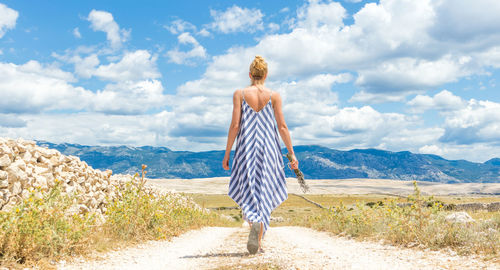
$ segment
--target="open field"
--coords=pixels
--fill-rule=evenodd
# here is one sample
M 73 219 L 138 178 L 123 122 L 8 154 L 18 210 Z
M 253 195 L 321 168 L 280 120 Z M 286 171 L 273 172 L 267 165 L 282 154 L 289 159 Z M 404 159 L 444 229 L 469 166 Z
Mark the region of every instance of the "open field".
M 413 182 L 409 181 L 374 179 L 313 180 L 307 181 L 311 191 L 303 195 L 295 178 L 287 178 L 287 185 L 289 193 L 289 198 L 273 212 L 273 216 L 284 219 L 280 223 L 272 222 L 272 226 L 300 225 L 304 217 L 320 214 L 322 209 L 300 197 L 301 196 L 320 204 L 326 208 L 337 207 L 342 204 L 349 207 L 354 207 L 357 203 L 360 204 L 395 201 L 397 203 L 407 203 L 406 197 L 414 192 Z M 216 178 L 186 179 L 148 179 L 148 184 L 163 190 L 174 190 L 188 195 L 204 208 L 220 208 L 217 212 L 235 218 L 238 222 L 241 217 L 240 210 L 236 209 L 237 205 L 227 194 L 229 177 L 220 177 Z M 428 182 L 417 182 L 422 194 L 428 196 L 432 195 L 435 199 L 446 204 L 477 203 L 483 203 L 500 202 L 500 183 L 484 183 L 447 184 Z M 489 219 L 494 213 L 481 211 L 468 213 L 474 218 Z
M 310 190 L 309 194 L 361 194 L 408 195 L 413 193 L 413 182 L 411 181 L 377 179 L 343 179 L 339 180 L 307 180 Z M 215 178 L 181 179 L 148 179 L 147 182 L 157 188 L 168 190 L 175 190 L 179 192 L 190 193 L 215 194 L 227 194 L 229 181 L 229 177 L 217 177 Z M 418 181 L 418 185 L 423 195 L 445 196 L 460 195 L 496 195 L 500 196 L 500 183 L 471 183 L 447 184 Z M 287 178 L 288 193 L 302 194 L 296 179 L 292 178 Z

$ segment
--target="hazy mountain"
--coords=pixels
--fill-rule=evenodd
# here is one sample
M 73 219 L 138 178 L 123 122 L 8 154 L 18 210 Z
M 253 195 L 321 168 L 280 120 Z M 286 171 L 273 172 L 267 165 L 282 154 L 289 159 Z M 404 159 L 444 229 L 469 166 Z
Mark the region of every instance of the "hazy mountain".
M 495 158 L 483 163 L 476 163 L 463 160 L 447 160 L 436 155 L 416 154 L 407 151 L 395 152 L 372 149 L 356 149 L 348 151 L 341 151 L 314 145 L 293 147 L 300 162 L 300 167 L 307 179 L 375 178 L 430 181 L 437 182 L 500 182 L 500 158 Z M 228 176 L 230 171 L 224 171 L 221 166 L 224 151 L 189 152 L 185 151 L 173 151 L 165 147 L 89 146 L 74 144 L 56 144 L 38 141 L 39 145 L 56 149 L 65 154 L 78 156 L 94 168 L 103 169 L 112 169 L 114 173 L 124 173 L 133 174 L 140 171 L 141 164 L 148 164 L 148 177 L 155 178 L 194 178 L 224 176 Z M 293 172 L 286 167 L 285 171 L 288 176 L 292 176 Z M 284 154 L 287 149 L 283 149 Z

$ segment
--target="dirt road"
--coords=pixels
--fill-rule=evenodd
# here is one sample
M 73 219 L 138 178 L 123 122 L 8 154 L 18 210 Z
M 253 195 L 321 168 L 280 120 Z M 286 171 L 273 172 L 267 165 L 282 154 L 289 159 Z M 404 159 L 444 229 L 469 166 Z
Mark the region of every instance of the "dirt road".
M 249 255 L 246 249 L 246 242 L 249 230 L 248 226 L 239 228 L 206 227 L 200 230 L 192 231 L 186 233 L 169 241 L 150 241 L 139 246 L 111 252 L 103 255 L 101 259 L 92 261 L 77 259 L 73 262 L 67 263 L 63 262 L 58 265 L 58 269 L 220 269 L 252 269 L 260 264 L 271 265 L 280 269 L 500 269 L 500 265 L 484 262 L 476 258 L 458 256 L 450 252 L 421 250 L 396 247 L 372 242 L 361 242 L 301 227 L 271 227 L 267 233 L 263 243 L 265 252 L 261 254 Z

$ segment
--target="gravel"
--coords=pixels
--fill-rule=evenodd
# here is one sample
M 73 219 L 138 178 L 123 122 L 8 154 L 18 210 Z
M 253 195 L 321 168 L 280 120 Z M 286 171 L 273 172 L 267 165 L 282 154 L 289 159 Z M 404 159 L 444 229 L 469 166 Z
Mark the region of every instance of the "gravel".
M 101 255 L 100 259 L 87 260 L 80 258 L 76 258 L 71 262 L 60 262 L 57 269 L 213 269 L 224 267 L 228 269 L 247 269 L 249 265 L 270 264 L 283 269 L 500 269 L 500 264 L 484 261 L 479 258 L 459 256 L 450 251 L 435 251 L 397 247 L 375 242 L 358 241 L 302 227 L 270 227 L 263 241 L 264 254 L 249 255 L 246 249 L 246 242 L 249 230 L 248 225 L 243 224 L 241 228 L 206 227 L 200 230 L 191 231 L 167 241 L 150 241 L 135 247 L 114 251 Z

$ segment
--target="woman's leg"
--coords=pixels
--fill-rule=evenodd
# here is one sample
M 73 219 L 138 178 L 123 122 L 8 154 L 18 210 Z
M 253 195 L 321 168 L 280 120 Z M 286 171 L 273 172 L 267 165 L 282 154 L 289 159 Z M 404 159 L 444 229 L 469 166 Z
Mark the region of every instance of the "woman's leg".
M 259 243 L 259 247 L 258 252 L 263 253 L 264 251 L 262 247 L 262 239 L 264 230 L 264 226 L 263 223 L 260 223 L 260 230 L 258 242 Z

